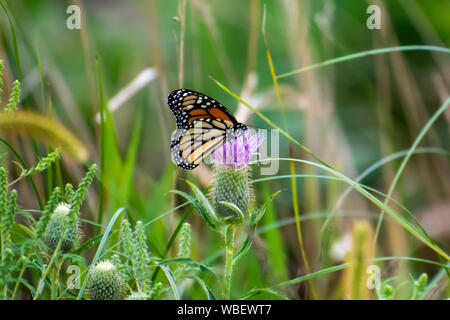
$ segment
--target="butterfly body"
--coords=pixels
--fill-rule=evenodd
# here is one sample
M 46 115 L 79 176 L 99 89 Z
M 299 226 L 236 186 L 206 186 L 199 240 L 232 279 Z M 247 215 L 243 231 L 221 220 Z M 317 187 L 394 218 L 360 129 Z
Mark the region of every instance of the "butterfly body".
M 195 91 L 187 89 L 178 89 L 170 93 L 168 97 L 168 103 L 169 107 L 176 119 L 177 130 L 172 134 L 171 149 L 172 159 L 177 166 L 187 170 L 191 170 L 197 167 L 203 159 L 225 143 L 229 139 L 239 136 L 247 129 L 247 126 L 238 122 L 230 112 L 221 104 L 212 98 Z

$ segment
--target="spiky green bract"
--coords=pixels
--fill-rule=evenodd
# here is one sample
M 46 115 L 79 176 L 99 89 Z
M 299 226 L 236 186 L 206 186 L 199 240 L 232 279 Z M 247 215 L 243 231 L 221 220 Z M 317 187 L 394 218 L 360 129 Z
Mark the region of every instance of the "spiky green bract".
M 213 204 L 216 212 L 222 219 L 224 223 L 229 224 L 241 222 L 243 218 L 240 214 L 228 206 L 219 202 L 225 202 L 233 204 L 238 207 L 243 215 L 247 212 L 250 206 L 252 198 L 252 190 L 249 182 L 250 174 L 250 167 L 245 167 L 237 169 L 228 166 L 216 165 L 214 168 L 215 176 L 215 180 L 213 192 Z
M 1 231 L 0 235 L 1 239 L 1 262 L 4 267 L 9 254 L 6 252 L 10 249 L 11 241 L 11 231 L 13 227 L 14 223 L 14 219 L 17 207 L 17 194 L 16 190 L 12 190 L 9 199 L 2 201 L 6 203 L 6 207 L 1 209 L 3 210 L 0 221 Z M 7 194 L 4 195 L 7 197 Z
M 150 288 L 151 284 L 150 277 L 151 279 L 150 264 L 150 254 L 147 243 L 146 244 L 145 228 L 142 221 L 137 221 L 135 229 L 135 236 L 137 244 L 135 251 L 135 258 L 134 258 L 136 265 L 136 280 L 139 284 L 140 289 L 144 292 L 147 292 Z
M 75 193 L 74 192 L 72 184 L 68 183 L 65 186 L 64 194 L 65 196 L 66 202 L 70 203 Z
M 123 245 L 122 246 L 125 255 L 129 257 L 129 259 L 126 264 L 130 277 L 135 279 L 139 292 L 149 294 L 151 287 L 151 280 L 150 263 L 151 265 L 150 253 L 146 241 L 145 228 L 142 221 L 137 221 L 134 233 L 128 220 L 124 218 L 121 228 Z
M 78 218 L 76 214 L 74 216 L 70 216 L 70 206 L 65 203 L 62 203 L 57 206 L 52 214 L 45 230 L 44 236 L 43 236 L 45 244 L 53 251 L 56 249 L 58 244 L 61 238 L 61 245 L 60 247 L 63 252 L 67 252 L 73 248 L 78 244 L 79 238 L 79 233 Z
M 39 160 L 36 166 L 36 167 L 31 168 L 23 171 L 21 175 L 23 176 L 27 176 L 33 174 L 37 172 L 41 172 L 47 169 L 48 168 L 60 158 L 60 152 L 57 148 L 55 151 L 50 153 L 45 157 Z
M 0 287 L 6 287 L 11 280 L 11 276 L 14 271 L 15 267 L 14 254 L 13 250 L 10 248 L 6 248 L 2 253 L 1 257 L 0 266 Z M 0 296 L 1 300 L 6 298 L 5 296 L 6 292 L 4 291 L 0 292 Z
M 55 187 L 50 197 L 45 206 L 41 217 L 37 223 L 36 226 L 35 236 L 37 239 L 41 239 L 47 226 L 49 221 L 52 214 L 55 210 L 59 202 L 61 191 L 59 187 Z
M 189 223 L 185 222 L 182 227 L 179 244 L 178 257 L 190 257 L 191 236 L 191 227 Z
M 17 207 L 17 194 L 16 190 L 12 190 L 9 198 L 7 201 L 7 205 L 6 214 L 2 215 L 1 224 L 1 233 L 3 248 L 7 248 L 11 242 L 11 236 L 10 234 L 14 224 L 14 219 Z
M 12 112 L 16 110 L 17 108 L 17 103 L 19 102 L 20 98 L 20 94 L 21 90 L 20 89 L 20 82 L 17 80 L 16 79 L 13 83 L 13 87 L 12 89 L 10 98 L 5 110 L 5 111 Z
M 177 256 L 180 258 L 190 258 L 191 234 L 191 227 L 189 223 L 185 222 L 182 227 L 180 234 L 178 253 Z M 174 277 L 177 279 L 186 278 L 189 274 L 190 269 L 188 265 L 184 263 L 180 263 L 177 268 L 174 272 Z
M 120 273 L 116 266 L 109 260 L 105 260 L 100 262 L 91 270 L 89 280 L 87 286 L 88 292 L 90 299 L 95 300 L 118 300 L 122 298 L 124 284 Z
M 86 175 L 80 183 L 77 189 L 73 195 L 71 200 L 70 207 L 70 211 L 69 215 L 73 217 L 80 211 L 81 205 L 86 195 L 87 189 L 94 179 L 97 168 L 96 164 L 92 164 L 89 169 Z
M 0 234 L 1 240 L 0 263 L 0 287 L 6 288 L 11 279 L 13 273 L 15 269 L 16 265 L 14 261 L 14 252 L 12 248 L 11 233 L 14 223 L 14 219 L 17 209 L 17 191 L 12 190 L 8 200 L 7 195 L 7 188 L 5 189 L 2 185 L 2 196 L 6 197 L 2 201 L 2 209 L 0 223 L 1 230 Z M 2 182 L 0 182 L 3 185 L 7 175 L 5 169 L 0 174 Z M 6 299 L 7 289 L 0 293 L 1 297 Z
M 127 219 L 123 219 L 122 222 L 121 226 L 122 240 L 122 249 L 125 254 L 130 257 L 134 257 L 134 241 L 131 227 L 129 222 Z

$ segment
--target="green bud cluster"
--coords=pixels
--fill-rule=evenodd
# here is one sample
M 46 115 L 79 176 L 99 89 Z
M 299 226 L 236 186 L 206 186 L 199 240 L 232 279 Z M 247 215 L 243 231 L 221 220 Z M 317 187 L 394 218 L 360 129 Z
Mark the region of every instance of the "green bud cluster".
M 146 242 L 145 227 L 141 221 L 136 222 L 135 230 L 133 231 L 128 220 L 124 219 L 122 222 L 121 230 L 123 243 L 122 248 L 125 255 L 129 257 L 128 261 L 123 265 L 128 271 L 130 278 L 134 278 L 138 285 L 139 291 L 148 294 L 151 289 L 151 272 L 150 267 L 151 263 L 150 252 Z
M 70 206 L 65 203 L 60 203 L 54 210 L 46 227 L 43 237 L 45 244 L 54 251 L 57 247 L 59 242 L 61 241 L 60 249 L 65 253 L 75 247 L 79 239 L 79 224 L 77 215 L 70 215 Z
M 387 284 L 385 284 L 383 288 L 380 290 L 379 294 L 379 298 L 382 300 L 392 300 L 394 297 L 394 293 L 393 288 L 391 285 Z
M 35 236 L 36 238 L 41 239 L 45 231 L 50 220 L 52 214 L 55 210 L 59 202 L 59 199 L 61 195 L 61 191 L 59 187 L 55 187 L 50 197 L 45 206 L 41 217 L 37 223 L 36 227 Z
M 185 222 L 182 227 L 180 235 L 179 248 L 178 253 L 178 257 L 190 257 L 191 236 L 191 227 L 189 223 Z
M 23 171 L 21 175 L 23 176 L 27 176 L 33 174 L 37 172 L 41 172 L 45 170 L 51 166 L 54 163 L 59 160 L 60 156 L 60 152 L 57 148 L 55 151 L 50 153 L 45 157 L 39 160 L 36 166 L 36 167 L 31 168 Z
M 71 216 L 78 213 L 80 211 L 82 202 L 83 202 L 85 197 L 86 197 L 87 190 L 89 186 L 93 181 L 97 168 L 96 164 L 92 164 L 89 169 L 86 175 L 82 180 L 78 186 L 77 190 L 75 191 L 71 197 L 70 202 L 70 214 Z M 69 189 L 66 185 L 66 191 L 70 191 L 70 187 Z
M 11 233 L 14 226 L 14 221 L 16 213 L 19 207 L 17 203 L 17 194 L 16 190 L 12 190 L 8 196 L 8 183 L 7 179 L 8 175 L 6 168 L 0 165 L 0 287 L 7 287 L 8 282 L 12 281 L 12 276 L 14 271 L 17 266 L 14 262 L 15 254 L 13 250 L 14 246 L 12 242 Z M 5 298 L 6 291 L 0 292 L 0 298 Z
M 17 108 L 17 103 L 19 102 L 20 98 L 20 91 L 21 93 L 20 86 L 20 82 L 17 80 L 16 79 L 13 83 L 13 87 L 12 89 L 10 98 L 5 110 L 9 112 L 12 112 L 16 110 Z

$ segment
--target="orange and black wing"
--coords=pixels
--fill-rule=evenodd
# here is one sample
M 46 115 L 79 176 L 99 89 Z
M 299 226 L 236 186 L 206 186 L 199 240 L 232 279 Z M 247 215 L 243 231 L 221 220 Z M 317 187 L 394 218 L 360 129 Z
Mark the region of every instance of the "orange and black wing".
M 243 125 L 237 122 L 233 115 L 221 104 L 219 102 L 208 96 L 192 90 L 186 89 L 178 89 L 170 93 L 168 97 L 168 104 L 176 119 L 177 128 L 184 128 L 192 122 L 196 120 L 208 118 L 214 120 L 220 119 L 229 124 L 229 126 L 237 129 Z
M 172 136 L 171 147 L 171 151 L 172 159 L 176 165 L 184 169 L 191 170 L 198 166 L 202 160 L 226 142 L 230 138 L 240 134 L 248 128 L 243 124 L 237 122 L 233 115 L 221 104 L 212 98 L 192 90 L 184 89 L 179 89 L 170 93 L 168 97 L 168 104 L 176 119 L 177 129 Z

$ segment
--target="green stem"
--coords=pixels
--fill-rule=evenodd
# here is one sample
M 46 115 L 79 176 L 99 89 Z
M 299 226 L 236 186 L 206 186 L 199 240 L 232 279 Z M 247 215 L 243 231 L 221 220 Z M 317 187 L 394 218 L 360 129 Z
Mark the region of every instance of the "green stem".
M 52 271 L 51 283 L 52 281 L 51 292 L 51 300 L 56 300 L 58 295 L 59 279 L 59 273 L 63 262 L 64 261 L 60 259 L 55 266 Z
M 6 283 L 3 290 L 4 291 L 3 294 L 3 299 L 5 300 L 9 299 L 7 297 L 8 288 L 8 286 Z
M 14 300 L 15 298 L 16 293 L 19 285 L 20 283 L 19 279 L 20 280 L 21 279 L 26 268 L 25 265 L 21 270 L 17 279 L 13 292 L 11 296 L 11 300 Z
M 59 250 L 61 246 L 62 241 L 65 235 L 64 233 L 64 236 L 60 238 L 60 239 L 55 250 L 54 251 L 52 256 L 48 265 L 42 274 L 42 275 L 38 284 L 33 300 L 37 300 L 43 289 L 45 283 L 45 279 L 50 271 L 56 259 L 57 259 Z
M 226 257 L 226 261 L 224 277 L 223 297 L 226 301 L 230 299 L 230 292 L 232 276 L 233 266 L 234 244 L 234 240 L 236 229 L 236 225 L 229 225 L 226 230 L 225 233 Z

